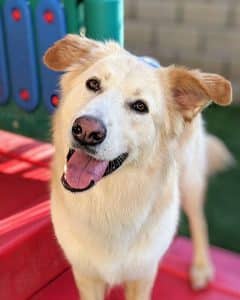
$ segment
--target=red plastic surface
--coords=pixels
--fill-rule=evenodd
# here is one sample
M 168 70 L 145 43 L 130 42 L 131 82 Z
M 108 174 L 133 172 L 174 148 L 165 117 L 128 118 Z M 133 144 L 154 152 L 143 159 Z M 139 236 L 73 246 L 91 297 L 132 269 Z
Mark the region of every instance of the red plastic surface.
M 0 299 L 9 300 L 16 300 L 27 299 L 38 290 L 40 289 L 61 272 L 66 269 L 67 265 L 56 242 L 50 221 L 49 215 L 43 215 L 35 220 L 30 220 L 24 224 L 15 224 L 15 228 L 12 228 L 12 231 L 4 235 L 1 235 L 0 260 Z
M 234 300 L 240 299 L 240 288 L 239 284 L 240 272 L 240 259 L 239 255 L 235 255 L 227 251 L 214 248 L 212 250 L 212 255 L 217 268 L 217 274 L 216 278 L 209 288 L 200 292 L 195 292 L 191 290 L 188 280 L 188 270 L 191 252 L 191 244 L 186 238 L 177 238 L 160 265 L 160 268 L 158 273 L 153 291 L 152 299 L 155 300 L 161 299 L 168 300 Z M 74 283 L 71 271 L 67 270 L 32 297 L 33 300 L 62 300 L 66 299 L 71 300 L 78 300 L 76 285 Z M 114 288 L 107 297 L 107 300 L 124 300 L 122 288 Z
M 22 161 L 5 157 L 0 154 L 0 184 L 1 192 L 0 211 L 0 221 L 4 218 L 8 217 L 43 201 L 43 195 L 48 193 L 48 187 L 49 171 L 47 168 L 37 167 L 29 163 Z
M 1 192 L 0 211 L 0 299 L 9 300 L 21 300 L 26 299 L 43 300 L 77 300 L 78 296 L 71 272 L 58 246 L 52 230 L 49 213 L 48 189 L 47 184 L 49 177 L 48 165 L 53 151 L 51 146 L 31 139 L 0 131 L 0 188 Z M 224 250 L 212 248 L 212 256 L 217 270 L 215 279 L 208 289 L 202 292 L 196 293 L 191 290 L 188 281 L 188 270 L 191 257 L 191 244 L 187 239 L 177 238 L 161 264 L 153 292 L 153 299 L 173 300 L 177 299 L 190 300 L 233 300 L 240 299 L 240 256 Z M 123 300 L 122 288 L 116 288 L 108 295 L 108 300 Z
M 23 161 L 28 162 L 36 166 L 48 167 L 53 153 L 53 148 L 50 144 L 41 142 L 36 140 L 18 135 L 1 130 L 0 131 L 0 155 L 8 158 L 17 159 Z

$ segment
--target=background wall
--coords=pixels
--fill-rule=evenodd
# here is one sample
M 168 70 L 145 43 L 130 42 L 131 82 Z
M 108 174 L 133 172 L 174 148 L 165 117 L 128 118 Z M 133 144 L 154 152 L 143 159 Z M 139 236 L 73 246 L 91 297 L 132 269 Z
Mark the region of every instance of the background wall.
M 234 100 L 240 102 L 240 0 L 125 0 L 126 30 L 126 36 L 125 47 L 139 55 L 148 55 L 156 57 L 162 65 L 179 64 L 194 68 L 200 68 L 205 71 L 220 73 L 232 81 L 234 88 Z M 239 232 L 240 220 L 239 216 L 240 206 L 239 196 L 240 192 L 240 140 L 239 135 L 240 105 L 231 106 L 227 108 L 218 107 L 212 104 L 204 113 L 207 130 L 221 138 L 226 144 L 236 159 L 235 167 L 210 179 L 207 196 L 206 207 L 206 215 L 208 220 L 210 239 L 211 243 L 223 247 L 240 252 L 240 239 Z M 188 235 L 188 226 L 185 218 L 181 218 L 180 227 L 180 233 Z
M 126 30 L 126 36 L 125 47 L 138 54 L 151 55 L 159 59 L 162 65 L 176 64 L 180 64 L 195 68 L 200 68 L 206 71 L 219 73 L 224 75 L 232 81 L 234 88 L 234 100 L 240 102 L 240 0 L 125 0 Z

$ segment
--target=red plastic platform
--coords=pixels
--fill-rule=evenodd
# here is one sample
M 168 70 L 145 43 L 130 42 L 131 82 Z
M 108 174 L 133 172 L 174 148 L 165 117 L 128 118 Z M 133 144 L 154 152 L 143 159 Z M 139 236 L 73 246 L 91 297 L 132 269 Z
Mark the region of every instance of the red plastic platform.
M 48 188 L 49 172 L 48 166 L 53 152 L 51 145 L 39 142 L 32 139 L 9 133 L 0 130 L 0 245 L 0 300 L 23 300 L 28 299 L 41 300 L 78 300 L 77 293 L 69 266 L 63 257 L 62 252 L 58 246 L 52 230 L 52 226 L 50 221 Z M 173 300 L 177 299 L 190 300 L 233 300 L 240 299 L 240 256 L 222 249 L 212 248 L 212 254 L 217 270 L 215 280 L 207 290 L 195 293 L 190 289 L 187 276 L 191 255 L 191 244 L 186 238 L 177 238 L 165 257 L 160 267 L 153 292 L 153 299 Z M 107 300 L 124 300 L 122 288 L 116 288 L 108 295 Z

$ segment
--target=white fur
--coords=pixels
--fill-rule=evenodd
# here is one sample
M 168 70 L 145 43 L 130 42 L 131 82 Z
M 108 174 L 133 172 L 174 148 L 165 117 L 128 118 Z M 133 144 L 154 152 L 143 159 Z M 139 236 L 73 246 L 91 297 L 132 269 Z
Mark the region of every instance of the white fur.
M 68 259 L 77 273 L 89 277 L 99 277 L 111 285 L 134 279 L 149 277 L 155 272 L 159 261 L 171 242 L 177 225 L 179 206 L 178 183 L 177 169 L 173 156 L 173 150 L 169 149 L 157 153 L 162 142 L 159 133 L 159 128 L 163 122 L 164 104 L 163 92 L 159 87 L 158 79 L 150 67 L 127 57 L 118 57 L 118 65 L 114 62 L 117 57 L 113 56 L 96 64 L 78 77 L 74 79 L 75 83 L 72 90 L 67 95 L 55 118 L 55 129 L 60 123 L 61 130 L 57 128 L 55 135 L 56 154 L 54 166 L 54 174 L 52 187 L 52 218 L 57 237 Z M 86 192 L 74 194 L 64 189 L 60 182 L 61 174 L 67 151 L 71 144 L 70 130 L 74 119 L 83 115 L 90 115 L 102 119 L 107 129 L 107 138 L 97 149 L 96 158 L 112 160 L 125 151 L 129 152 L 129 157 L 122 167 L 111 175 L 104 178 L 93 188 Z M 83 84 L 91 75 L 103 77 L 103 73 L 110 73 L 110 78 L 107 82 L 102 81 L 105 91 L 98 95 L 92 95 Z M 141 88 L 141 95 L 135 98 L 146 99 L 151 113 L 142 116 L 130 110 L 127 103 L 134 100 L 133 94 L 137 88 Z M 149 77 L 148 82 L 141 75 L 142 71 Z M 151 177 L 150 167 L 154 168 Z M 89 100 L 91 96 L 95 98 Z
M 86 278 L 92 280 L 98 279 L 110 285 L 141 280 L 152 282 L 159 262 L 172 241 L 178 223 L 179 205 L 179 189 L 183 196 L 183 205 L 195 229 L 196 245 L 200 245 L 200 254 L 196 251 L 195 263 L 196 271 L 209 267 L 207 256 L 207 243 L 202 216 L 198 216 L 202 202 L 202 194 L 206 181 L 207 168 L 206 137 L 200 115 L 190 123 L 184 123 L 183 118 L 170 102 L 168 77 L 163 71 L 155 70 L 123 51 L 116 51 L 115 47 L 113 54 L 94 61 L 94 49 L 90 51 L 92 58 L 86 61 L 93 61 L 89 67 L 80 71 L 78 64 L 71 67 L 71 72 L 64 75 L 61 83 L 62 93 L 62 102 L 54 118 L 54 142 L 56 150 L 53 166 L 51 193 L 51 207 L 53 224 L 57 238 L 73 268 L 74 274 L 81 290 L 82 284 L 79 279 Z M 90 190 L 80 193 L 71 193 L 62 186 L 60 179 L 63 172 L 67 153 L 72 144 L 71 130 L 73 122 L 76 118 L 85 115 L 90 115 L 102 120 L 107 128 L 107 136 L 103 143 L 96 147 L 95 159 L 111 160 L 128 151 L 129 157 L 117 171 L 102 179 Z M 149 114 L 139 114 L 129 109 L 129 103 L 142 98 L 149 107 Z M 92 77 L 101 78 L 102 92 L 94 93 L 86 88 L 86 80 Z M 102 291 L 97 298 L 87 296 L 83 299 L 102 299 Z M 195 215 L 200 224 L 194 225 Z M 198 237 L 197 228 L 201 228 L 202 232 Z M 206 276 L 200 280 L 204 282 L 210 278 Z M 139 299 L 137 295 L 128 299 Z

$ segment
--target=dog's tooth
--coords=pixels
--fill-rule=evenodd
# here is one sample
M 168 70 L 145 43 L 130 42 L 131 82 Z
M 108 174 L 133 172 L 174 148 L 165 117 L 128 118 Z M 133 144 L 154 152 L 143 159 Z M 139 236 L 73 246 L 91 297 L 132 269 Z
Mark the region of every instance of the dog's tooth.
M 67 169 L 67 164 L 64 164 L 64 173 L 66 173 Z

